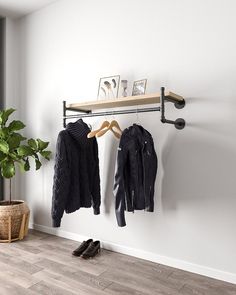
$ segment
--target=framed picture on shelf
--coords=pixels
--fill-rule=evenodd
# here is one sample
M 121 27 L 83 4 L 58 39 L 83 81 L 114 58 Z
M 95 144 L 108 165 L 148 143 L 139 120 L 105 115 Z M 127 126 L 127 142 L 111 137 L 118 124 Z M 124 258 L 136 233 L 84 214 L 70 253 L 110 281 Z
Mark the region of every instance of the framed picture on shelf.
M 132 96 L 143 95 L 145 94 L 146 89 L 147 79 L 141 79 L 143 80 L 134 81 L 133 85 Z
M 96 97 L 100 100 L 113 99 L 118 97 L 119 86 L 120 80 L 120 76 L 118 75 L 114 76 L 100 78 L 98 92 L 98 97 Z

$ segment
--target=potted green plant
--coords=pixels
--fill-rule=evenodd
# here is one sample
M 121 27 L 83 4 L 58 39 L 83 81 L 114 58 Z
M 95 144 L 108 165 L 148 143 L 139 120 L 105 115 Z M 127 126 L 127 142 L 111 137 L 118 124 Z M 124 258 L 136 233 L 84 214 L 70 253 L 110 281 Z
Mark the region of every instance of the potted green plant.
M 0 112 L 0 168 L 2 177 L 9 180 L 10 187 L 9 196 L 9 200 L 1 201 L 0 204 L 0 242 L 9 242 L 22 239 L 27 235 L 29 218 L 30 211 L 26 203 L 21 200 L 12 200 L 12 179 L 15 175 L 16 167 L 18 165 L 21 171 L 25 172 L 30 170 L 30 157 L 35 161 L 36 170 L 40 169 L 42 165 L 40 160 L 40 156 L 48 160 L 50 160 L 51 151 L 47 150 L 49 142 L 45 142 L 40 139 L 34 139 L 32 138 L 28 139 L 18 132 L 25 128 L 25 124 L 18 120 L 14 120 L 8 123 L 9 116 L 16 110 L 11 108 Z

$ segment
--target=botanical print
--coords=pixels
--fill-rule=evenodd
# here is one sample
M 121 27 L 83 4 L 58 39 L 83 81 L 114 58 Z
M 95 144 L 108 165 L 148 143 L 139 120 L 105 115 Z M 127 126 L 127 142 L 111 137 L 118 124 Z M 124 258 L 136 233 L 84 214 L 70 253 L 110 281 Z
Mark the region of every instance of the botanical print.
M 100 79 L 98 93 L 98 99 L 112 99 L 117 98 L 118 94 L 119 85 L 120 77 L 118 74 L 117 76 L 113 76 L 101 78 Z

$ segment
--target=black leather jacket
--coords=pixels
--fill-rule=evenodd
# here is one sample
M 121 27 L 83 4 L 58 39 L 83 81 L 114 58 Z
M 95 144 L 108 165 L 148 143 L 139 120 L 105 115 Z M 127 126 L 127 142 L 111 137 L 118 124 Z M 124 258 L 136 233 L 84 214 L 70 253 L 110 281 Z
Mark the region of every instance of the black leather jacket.
M 151 134 L 140 125 L 135 124 L 123 131 L 118 150 L 116 171 L 114 185 L 114 193 L 116 200 L 115 204 L 116 216 L 118 224 L 121 227 L 126 225 L 124 211 L 145 210 L 150 212 L 154 212 L 154 188 L 157 170 L 157 158 L 152 137 Z

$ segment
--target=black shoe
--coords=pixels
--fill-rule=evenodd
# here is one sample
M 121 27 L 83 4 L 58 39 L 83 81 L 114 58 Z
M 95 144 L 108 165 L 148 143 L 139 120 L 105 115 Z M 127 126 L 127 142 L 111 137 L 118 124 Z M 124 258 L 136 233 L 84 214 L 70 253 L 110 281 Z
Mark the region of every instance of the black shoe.
M 86 241 L 83 241 L 79 247 L 71 253 L 73 254 L 71 255 L 77 256 L 81 256 L 81 255 L 90 245 L 93 241 L 94 240 L 90 239 Z
M 89 247 L 85 250 L 81 256 L 82 258 L 87 259 L 94 257 L 100 252 L 100 241 L 97 241 L 90 243 Z

